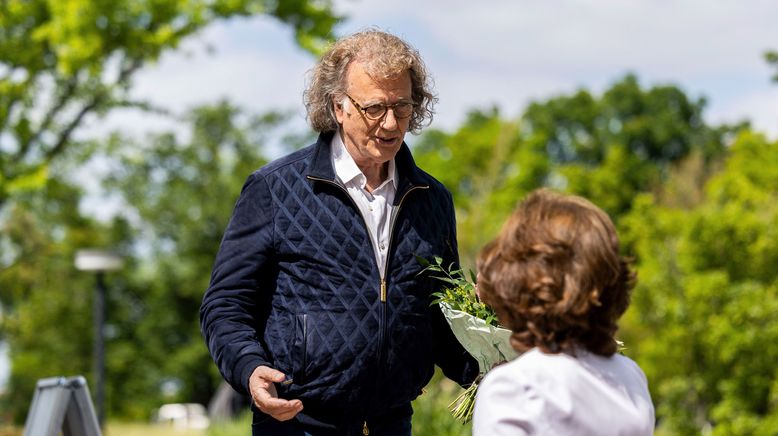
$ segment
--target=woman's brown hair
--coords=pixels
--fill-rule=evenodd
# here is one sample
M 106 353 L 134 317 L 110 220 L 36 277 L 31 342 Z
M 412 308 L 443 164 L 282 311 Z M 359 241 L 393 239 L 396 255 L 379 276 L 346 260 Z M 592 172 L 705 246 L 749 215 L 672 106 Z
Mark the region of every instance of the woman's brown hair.
M 577 345 L 599 355 L 610 356 L 618 350 L 614 336 L 618 320 L 628 307 L 631 291 L 635 283 L 635 274 L 630 268 L 628 260 L 619 255 L 619 243 L 614 225 L 606 213 L 587 200 L 577 196 L 558 194 L 545 189 L 533 192 L 520 204 L 506 223 L 498 237 L 483 248 L 478 259 L 479 295 L 494 308 L 501 324 L 512 330 L 511 344 L 520 353 L 536 347 L 547 353 L 574 352 Z

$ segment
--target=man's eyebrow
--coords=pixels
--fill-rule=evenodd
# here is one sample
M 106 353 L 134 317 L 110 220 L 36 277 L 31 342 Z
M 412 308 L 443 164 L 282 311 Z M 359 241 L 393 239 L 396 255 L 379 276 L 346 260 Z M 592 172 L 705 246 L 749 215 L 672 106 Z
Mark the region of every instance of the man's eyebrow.
M 401 98 L 393 102 L 386 102 L 378 100 L 369 100 L 361 104 L 364 107 L 378 105 L 390 106 L 396 104 L 413 103 L 413 98 Z

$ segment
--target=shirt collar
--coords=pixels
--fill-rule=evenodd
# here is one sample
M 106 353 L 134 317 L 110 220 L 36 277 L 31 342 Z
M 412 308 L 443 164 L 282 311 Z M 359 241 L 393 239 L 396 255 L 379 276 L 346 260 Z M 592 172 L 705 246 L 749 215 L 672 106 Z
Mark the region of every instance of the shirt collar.
M 331 158 L 336 175 L 344 184 L 354 183 L 361 188 L 364 188 L 366 184 L 366 178 L 355 162 L 352 156 L 348 152 L 338 130 L 332 137 L 331 148 Z M 395 190 L 397 187 L 397 178 L 398 178 L 395 159 L 389 160 L 388 177 L 377 189 L 380 189 L 390 183 Z

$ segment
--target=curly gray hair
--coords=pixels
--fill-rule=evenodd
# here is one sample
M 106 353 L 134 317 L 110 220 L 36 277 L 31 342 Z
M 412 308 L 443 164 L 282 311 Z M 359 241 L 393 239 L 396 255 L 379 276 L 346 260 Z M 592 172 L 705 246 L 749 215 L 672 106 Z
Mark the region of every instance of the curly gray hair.
M 333 102 L 342 101 L 346 92 L 346 74 L 349 66 L 353 61 L 360 62 L 371 76 L 377 78 L 391 78 L 406 71 L 410 72 L 412 88 L 412 96 L 415 106 L 409 122 L 409 130 L 417 135 L 422 128 L 431 123 L 437 98 L 432 91 L 432 81 L 418 51 L 397 36 L 374 29 L 369 29 L 351 35 L 335 42 L 310 72 L 310 82 L 304 94 L 304 100 L 309 122 L 316 132 L 336 131 L 339 126 L 335 114 Z

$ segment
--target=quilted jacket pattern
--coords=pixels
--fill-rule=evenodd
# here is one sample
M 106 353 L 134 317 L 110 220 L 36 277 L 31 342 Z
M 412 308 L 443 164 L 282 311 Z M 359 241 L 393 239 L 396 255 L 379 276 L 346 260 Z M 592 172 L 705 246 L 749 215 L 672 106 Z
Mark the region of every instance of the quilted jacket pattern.
M 377 417 L 394 410 L 406 409 L 431 377 L 436 363 L 448 377 L 464 385 L 472 381 L 479 367 L 454 338 L 437 306 L 430 306 L 431 295 L 443 282 L 419 274 L 421 267 L 415 257 L 443 256 L 446 263 L 458 263 L 453 205 L 450 193 L 436 180 L 416 167 L 405 143 L 396 158 L 399 180 L 386 271 L 379 271 L 364 220 L 342 185 L 337 181 L 330 160 L 330 134 L 322 134 L 314 144 L 271 163 L 252 174 L 245 183 L 217 255 L 210 283 L 201 307 L 201 328 L 209 349 L 223 376 L 237 391 L 246 392 L 249 375 L 259 364 L 276 368 L 294 380 L 290 386 L 279 386 L 280 397 L 302 399 L 304 406 L 303 419 L 335 424 Z

